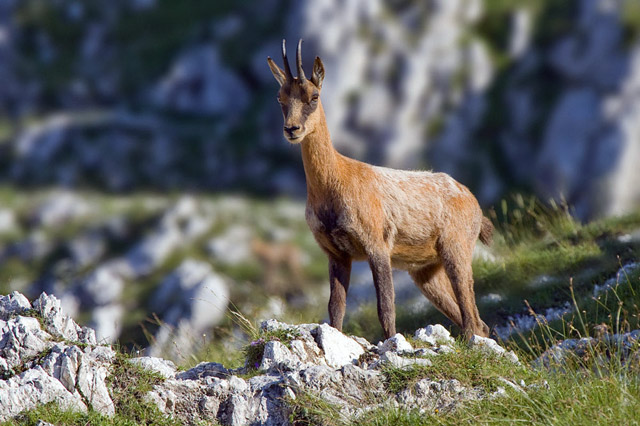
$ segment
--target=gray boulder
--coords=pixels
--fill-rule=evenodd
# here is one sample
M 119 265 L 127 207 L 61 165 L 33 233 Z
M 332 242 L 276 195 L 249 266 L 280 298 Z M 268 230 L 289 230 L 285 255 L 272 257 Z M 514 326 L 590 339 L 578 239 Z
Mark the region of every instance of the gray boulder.
M 116 353 L 109 347 L 95 346 L 95 335 L 93 330 L 80 327 L 61 311 L 59 300 L 43 293 L 33 304 L 33 310 L 26 308 L 31 305 L 19 294 L 14 293 L 9 297 L 3 297 L 0 304 L 4 308 L 3 314 L 7 320 L 0 320 L 0 421 L 5 421 L 22 412 L 53 401 L 63 409 L 85 411 L 89 408 L 105 415 L 114 415 L 115 409 L 106 382 L 109 370 Z M 71 342 L 84 343 L 83 349 Z M 34 315 L 39 317 L 22 316 L 25 314 Z
M 47 332 L 51 333 L 53 336 L 70 341 L 88 344 L 96 344 L 95 331 L 87 327 L 81 327 L 74 322 L 71 318 L 62 311 L 60 300 L 53 296 L 42 293 L 37 300 L 33 302 L 33 308 L 41 315 Z
M 155 357 L 140 357 L 129 360 L 134 364 L 139 366 L 149 371 L 159 374 L 166 379 L 175 377 L 177 369 L 175 365 L 172 361 L 159 358 Z
M 34 368 L 30 369 L 19 375 L 6 380 L 0 380 L 0 421 L 6 421 L 17 415 L 23 411 L 33 409 L 40 405 L 55 401 L 62 409 L 65 409 L 86 412 L 87 407 L 79 396 L 69 393 L 62 383 L 58 380 L 47 374 L 39 365 Z
M 220 59 L 217 47 L 213 45 L 203 45 L 190 48 L 178 57 L 168 74 L 164 76 L 153 92 L 152 97 L 157 106 L 183 113 L 188 113 L 200 115 L 214 115 L 232 112 L 238 117 L 249 104 L 249 93 L 243 82 L 236 75 L 226 68 Z
M 0 296 L 0 320 L 6 321 L 11 317 L 17 315 L 23 314 L 31 309 L 31 304 L 25 296 L 18 292 L 14 291 L 9 295 L 4 296 Z
M 316 328 L 318 346 L 324 351 L 324 357 L 328 365 L 335 368 L 354 363 L 365 351 L 363 347 L 356 341 L 346 336 L 334 328 L 326 324 L 322 324 Z
M 51 335 L 45 331 L 41 329 L 40 324 L 37 318 L 18 316 L 7 321 L 0 321 L 0 369 L 4 376 L 12 372 L 13 369 L 21 365 L 26 361 L 34 358 L 52 345 L 51 341 Z

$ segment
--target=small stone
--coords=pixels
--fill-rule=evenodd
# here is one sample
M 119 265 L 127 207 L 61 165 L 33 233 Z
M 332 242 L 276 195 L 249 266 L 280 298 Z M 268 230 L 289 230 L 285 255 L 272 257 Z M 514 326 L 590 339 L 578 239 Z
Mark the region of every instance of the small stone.
M 499 345 L 495 340 L 488 338 L 474 335 L 469 342 L 471 346 L 480 350 L 487 354 L 491 354 L 501 356 L 503 356 L 514 363 L 518 363 L 519 362 L 516 354 L 512 351 L 507 352 L 504 348 Z
M 21 314 L 31 309 L 31 305 L 26 297 L 20 293 L 14 290 L 10 295 L 4 296 L 0 296 L 0 320 L 7 320 L 13 316 Z
M 442 345 L 435 349 L 435 352 L 438 354 L 445 354 L 455 352 L 455 349 L 452 347 L 448 345 Z
M 272 369 L 287 369 L 292 370 L 301 364 L 300 360 L 283 344 L 278 341 L 270 341 L 265 344 L 263 356 L 259 369 L 266 371 Z
M 156 373 L 167 379 L 173 378 L 176 374 L 176 366 L 172 361 L 159 358 L 155 357 L 140 357 L 129 360 L 134 364 L 140 366 L 146 370 Z
M 364 338 L 359 336 L 350 336 L 351 338 L 357 342 L 366 350 L 372 350 L 375 346 L 369 342 Z
M 439 354 L 433 350 L 426 348 L 420 348 L 418 349 L 417 349 L 413 352 L 414 356 L 422 357 L 429 356 L 436 356 Z
M 428 325 L 427 327 L 416 330 L 414 337 L 418 340 L 423 341 L 432 345 L 445 344 L 453 343 L 454 339 L 450 335 L 449 331 L 445 329 L 441 324 L 437 324 L 435 325 Z
M 413 348 L 410 343 L 406 341 L 405 337 L 399 333 L 394 336 L 384 341 L 379 343 L 377 347 L 380 354 L 383 354 L 389 351 L 393 351 L 399 353 L 412 352 Z
M 403 357 L 392 351 L 388 351 L 381 356 L 380 360 L 389 363 L 395 367 L 400 368 L 404 368 L 412 366 L 431 366 L 432 362 L 428 359 L 422 358 L 413 358 Z
M 470 341 L 470 345 L 483 351 L 489 353 L 500 355 L 504 354 L 506 351 L 504 348 L 497 344 L 495 340 L 489 338 L 473 335 Z
M 182 380 L 196 380 L 210 376 L 221 378 L 227 378 L 230 374 L 229 370 L 227 369 L 221 364 L 213 362 L 202 362 L 196 366 L 186 371 L 177 374 L 175 378 Z

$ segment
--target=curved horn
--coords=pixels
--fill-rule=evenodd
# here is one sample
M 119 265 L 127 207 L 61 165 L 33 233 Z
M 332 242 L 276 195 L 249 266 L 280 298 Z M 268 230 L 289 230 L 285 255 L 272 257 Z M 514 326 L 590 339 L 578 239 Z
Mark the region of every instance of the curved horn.
M 296 64 L 297 62 L 298 79 L 302 81 L 306 79 L 302 66 L 301 49 L 303 39 L 300 39 L 297 47 Z
M 287 80 L 293 80 L 293 78 L 288 60 L 286 54 L 286 41 L 287 40 L 283 39 L 282 44 L 282 58 L 283 56 L 285 75 Z

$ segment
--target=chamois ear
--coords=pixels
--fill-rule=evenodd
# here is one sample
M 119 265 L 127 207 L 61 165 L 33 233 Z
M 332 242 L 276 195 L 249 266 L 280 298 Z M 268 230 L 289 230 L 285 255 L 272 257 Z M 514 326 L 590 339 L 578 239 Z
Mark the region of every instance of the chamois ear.
M 321 89 L 323 80 L 325 75 L 324 65 L 319 57 L 316 57 L 314 62 L 312 74 L 311 81 L 318 89 Z
M 280 86 L 283 86 L 286 80 L 286 78 L 283 70 L 277 66 L 273 60 L 269 57 L 267 58 L 268 64 L 269 66 L 273 75 L 278 82 Z

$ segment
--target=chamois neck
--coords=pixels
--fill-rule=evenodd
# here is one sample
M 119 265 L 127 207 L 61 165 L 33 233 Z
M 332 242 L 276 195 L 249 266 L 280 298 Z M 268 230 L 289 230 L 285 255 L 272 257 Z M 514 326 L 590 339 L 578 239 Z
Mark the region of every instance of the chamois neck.
M 311 193 L 322 192 L 334 188 L 338 183 L 339 176 L 337 163 L 339 155 L 333 146 L 330 136 L 321 102 L 318 107 L 319 109 L 320 119 L 314 131 L 306 136 L 301 143 L 302 155 L 303 163 L 306 177 L 308 192 Z

